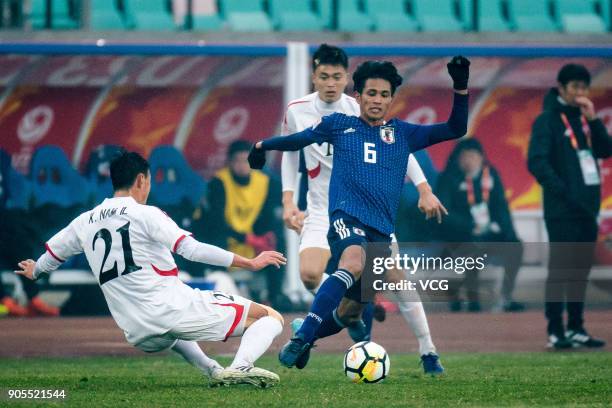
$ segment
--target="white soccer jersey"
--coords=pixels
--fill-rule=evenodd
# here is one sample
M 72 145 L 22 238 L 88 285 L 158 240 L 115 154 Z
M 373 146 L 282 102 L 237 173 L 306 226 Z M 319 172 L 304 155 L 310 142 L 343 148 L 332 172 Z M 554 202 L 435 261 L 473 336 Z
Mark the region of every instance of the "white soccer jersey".
M 178 280 L 178 270 L 171 253 L 182 239 L 191 234 L 178 227 L 176 223 L 157 207 L 138 204 L 132 197 L 118 197 L 104 200 L 100 205 L 82 214 L 48 241 L 47 249 L 52 256 L 61 261 L 79 253 L 84 252 L 104 295 L 111 313 L 117 324 L 125 333 L 128 342 L 136 344 L 148 337 L 165 333 L 177 323 L 185 310 L 190 306 L 194 297 L 194 290 Z
M 320 144 L 311 144 L 303 149 L 304 156 L 308 177 L 307 210 L 309 217 L 324 219 L 328 218 L 328 192 L 333 162 L 333 147 L 327 143 Z M 293 101 L 288 104 L 282 130 L 283 135 L 299 132 L 319 122 L 322 117 L 335 113 L 343 113 L 350 116 L 360 116 L 360 108 L 355 99 L 343 93 L 340 99 L 333 103 L 326 103 L 319 98 L 318 91 Z M 281 173 L 283 191 L 296 191 L 297 179 L 299 167 L 299 152 L 283 152 Z M 408 164 L 407 173 L 415 185 L 427 181 L 416 159 L 410 154 Z
M 304 97 L 293 101 L 288 104 L 286 115 L 283 126 L 283 134 L 287 135 L 301 131 L 319 122 L 322 117 L 338 112 L 353 116 L 359 116 L 361 110 L 355 99 L 345 94 L 337 101 L 333 103 L 326 103 L 319 98 L 317 91 Z M 333 161 L 333 147 L 326 142 L 320 145 L 314 144 L 308 146 L 303 149 L 305 162 L 308 173 L 308 189 L 307 198 L 309 215 L 320 215 L 327 216 L 328 206 L 328 191 Z M 282 177 L 283 191 L 295 191 L 299 166 L 299 152 L 284 152 L 283 156 Z

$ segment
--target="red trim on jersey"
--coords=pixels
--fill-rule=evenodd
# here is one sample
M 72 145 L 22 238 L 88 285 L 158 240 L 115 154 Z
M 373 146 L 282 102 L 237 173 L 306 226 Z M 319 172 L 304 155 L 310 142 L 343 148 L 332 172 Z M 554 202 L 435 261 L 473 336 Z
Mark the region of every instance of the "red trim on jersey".
M 298 101 L 294 101 L 288 104 L 287 107 L 288 108 L 293 105 L 302 103 L 306 103 L 310 101 L 307 100 L 296 100 Z
M 316 167 L 310 170 L 308 170 L 308 176 L 312 179 L 316 178 L 320 173 L 321 169 L 321 164 L 320 161 Z
M 156 273 L 162 276 L 178 276 L 178 269 L 176 266 L 174 269 L 170 270 L 162 270 L 156 267 L 155 265 L 151 264 L 152 267 Z
M 61 258 L 54 254 L 54 253 L 49 246 L 48 243 L 45 243 L 45 247 L 46 249 L 50 254 L 50 255 L 58 261 L 62 263 L 66 261 L 61 259 Z
M 177 249 L 179 244 L 183 239 L 187 237 L 187 235 L 182 235 L 182 236 L 178 238 L 173 246 L 172 252 L 176 252 L 176 248 Z
M 244 306 L 239 304 L 233 303 L 224 304 L 218 303 L 211 303 L 217 305 L 224 306 L 228 306 L 234 308 L 236 313 L 234 320 L 223 341 L 225 341 L 229 338 L 236 328 L 242 319 L 242 318 L 244 311 Z

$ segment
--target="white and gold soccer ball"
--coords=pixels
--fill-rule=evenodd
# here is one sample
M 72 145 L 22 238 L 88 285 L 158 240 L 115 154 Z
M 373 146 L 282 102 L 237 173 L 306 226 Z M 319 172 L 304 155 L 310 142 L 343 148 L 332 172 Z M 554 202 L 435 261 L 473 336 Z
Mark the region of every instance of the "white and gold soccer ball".
M 390 365 L 390 359 L 385 349 L 381 346 L 373 342 L 364 341 L 355 344 L 346 351 L 344 358 L 344 374 L 355 383 L 376 383 L 381 381 L 388 376 Z

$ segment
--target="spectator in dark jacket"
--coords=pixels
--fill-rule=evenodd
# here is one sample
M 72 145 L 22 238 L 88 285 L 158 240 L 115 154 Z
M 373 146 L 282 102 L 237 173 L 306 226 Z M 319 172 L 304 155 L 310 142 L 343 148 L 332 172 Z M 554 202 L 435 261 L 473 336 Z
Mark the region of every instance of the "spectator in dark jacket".
M 522 245 L 516 235 L 505 195 L 505 190 L 498 172 L 487 160 L 481 144 L 475 138 L 467 138 L 457 143 L 449 158 L 446 169 L 439 175 L 436 194 L 450 212 L 444 223 L 440 225 L 441 239 L 447 242 L 464 242 L 505 243 L 487 246 L 488 256 L 501 262 L 505 269 L 500 301 L 494 307 L 508 312 L 524 310 L 524 305 L 513 300 L 512 295 L 517 274 L 520 268 L 522 257 Z M 468 300 L 468 311 L 480 311 L 481 308 L 478 295 L 478 270 L 466 271 L 464 283 L 466 287 Z M 454 288 L 454 298 L 451 302 L 451 310 L 458 311 L 461 307 L 457 292 L 458 288 Z
M 588 97 L 591 77 L 587 69 L 583 65 L 567 64 L 558 72 L 558 88 L 552 88 L 545 98 L 543 110 L 533 125 L 528 156 L 528 168 L 541 185 L 543 191 L 544 217 L 551 246 L 549 253 L 549 270 L 546 286 L 545 301 L 545 312 L 548 323 L 549 347 L 560 348 L 569 348 L 573 346 L 600 347 L 606 343 L 593 338 L 585 331 L 583 313 L 588 275 L 593 262 L 593 251 L 598 229 L 597 220 L 601 199 L 601 177 L 597 159 L 609 158 L 612 153 L 612 141 L 602 121 L 596 117 L 594 105 Z M 562 316 L 565 303 L 567 303 L 568 320 L 566 333 Z

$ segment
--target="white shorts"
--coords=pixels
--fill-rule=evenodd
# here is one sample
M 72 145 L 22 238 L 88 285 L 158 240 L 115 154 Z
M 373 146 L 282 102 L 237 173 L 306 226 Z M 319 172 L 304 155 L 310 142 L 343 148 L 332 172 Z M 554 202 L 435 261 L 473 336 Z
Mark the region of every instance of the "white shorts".
M 299 249 L 299 253 L 308 248 L 320 248 L 330 250 L 327 239 L 327 235 L 329 227 L 329 218 L 327 214 L 308 214 L 305 219 L 300 238 Z
M 183 316 L 171 330 L 164 334 L 149 337 L 134 346 L 145 352 L 157 352 L 171 348 L 178 340 L 197 341 L 225 341 L 228 337 L 240 336 L 244 331 L 246 320 L 252 301 L 237 295 L 231 295 L 216 291 L 200 291 L 196 289 L 193 303 L 184 312 Z

